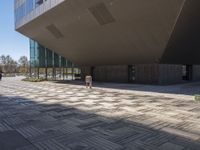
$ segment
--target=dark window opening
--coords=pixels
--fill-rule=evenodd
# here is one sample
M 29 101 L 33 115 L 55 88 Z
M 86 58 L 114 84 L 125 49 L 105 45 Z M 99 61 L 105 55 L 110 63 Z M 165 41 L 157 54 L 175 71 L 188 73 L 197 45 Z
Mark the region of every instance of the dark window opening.
M 43 4 L 43 0 L 36 0 L 36 7 L 37 7 L 42 4 Z
M 129 82 L 134 82 L 136 79 L 136 70 L 135 65 L 129 65 L 128 68 L 128 78 Z
M 192 71 L 193 73 L 192 65 L 182 65 L 182 79 L 186 81 L 191 81 L 192 79 Z

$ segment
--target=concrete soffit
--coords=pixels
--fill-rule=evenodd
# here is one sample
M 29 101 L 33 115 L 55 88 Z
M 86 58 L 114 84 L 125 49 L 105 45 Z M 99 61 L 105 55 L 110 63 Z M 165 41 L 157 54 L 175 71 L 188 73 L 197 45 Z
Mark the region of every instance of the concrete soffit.
M 174 31 L 175 31 L 175 28 L 177 24 L 182 12 L 184 7 L 187 0 L 184 0 L 181 5 L 180 9 L 176 18 L 173 26 L 171 31 L 170 36 L 168 39 L 168 43 L 167 41 L 165 47 L 164 52 L 167 48 L 167 46 L 172 36 Z M 159 60 L 159 63 L 161 63 L 161 60 L 163 56 L 161 56 Z

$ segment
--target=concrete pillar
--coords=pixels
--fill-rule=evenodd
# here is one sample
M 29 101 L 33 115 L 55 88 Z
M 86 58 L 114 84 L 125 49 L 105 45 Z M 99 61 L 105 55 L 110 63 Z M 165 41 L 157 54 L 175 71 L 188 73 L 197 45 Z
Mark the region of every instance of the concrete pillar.
M 192 78 L 193 81 L 200 81 L 200 65 L 193 65 L 193 69 Z

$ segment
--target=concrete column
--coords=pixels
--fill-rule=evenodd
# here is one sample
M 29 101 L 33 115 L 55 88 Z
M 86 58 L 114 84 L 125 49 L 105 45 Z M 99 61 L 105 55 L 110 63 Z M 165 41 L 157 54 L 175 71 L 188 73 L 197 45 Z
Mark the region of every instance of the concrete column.
M 193 70 L 192 77 L 193 81 L 200 81 L 200 65 L 193 65 Z

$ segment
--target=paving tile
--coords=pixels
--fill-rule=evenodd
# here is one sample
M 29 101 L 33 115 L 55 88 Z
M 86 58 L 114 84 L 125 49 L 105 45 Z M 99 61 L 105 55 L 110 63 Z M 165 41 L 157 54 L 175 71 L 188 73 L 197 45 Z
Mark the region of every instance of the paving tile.
M 9 131 L 9 130 L 13 130 L 10 126 L 5 123 L 0 123 L 0 132 Z
M 14 150 L 38 150 L 38 148 L 36 148 L 36 147 L 32 145 L 28 145 L 28 146 L 21 147 Z
M 64 150 L 125 150 L 189 150 L 199 150 L 200 144 L 200 128 L 199 124 L 200 120 L 200 103 L 194 102 L 191 95 L 196 90 L 195 87 L 200 89 L 200 85 L 194 87 L 182 88 L 184 94 L 175 94 L 177 89 L 180 93 L 180 89 L 175 86 L 147 86 L 120 84 L 114 84 L 121 88 L 126 88 L 126 90 L 109 89 L 96 87 L 91 90 L 86 89 L 83 86 L 70 84 L 62 84 L 50 82 L 32 83 L 20 81 L 20 78 L 7 78 L 0 82 L 0 150 Z M 156 89 L 159 92 L 148 92 Z M 172 92 L 170 95 L 162 92 Z M 112 87 L 112 83 L 106 84 Z
M 33 144 L 40 150 L 70 150 L 70 149 L 59 143 L 55 140 L 51 139 L 50 140 L 38 142 Z
M 119 145 L 108 140 L 101 138 L 102 137 L 93 136 L 93 137 L 85 139 L 83 142 L 83 143 L 87 143 L 86 144 L 91 146 L 95 148 L 95 149 L 104 150 L 118 150 L 122 149 L 122 146 Z
M 19 128 L 15 130 L 17 131 L 26 138 L 28 139 L 33 138 L 35 138 L 41 135 L 43 135 L 43 132 L 36 128 L 32 126 L 26 126 L 28 127 Z
M 131 150 L 156 150 L 159 148 L 153 145 L 148 144 L 139 140 L 137 140 L 133 142 L 128 144 L 127 147 L 128 148 Z
M 177 129 L 171 128 L 165 127 L 167 128 L 163 128 L 162 131 L 164 131 L 168 133 L 170 133 L 174 135 L 176 135 L 190 139 L 194 140 L 198 140 L 200 138 L 198 134 L 191 133 L 186 131 L 184 131 Z
M 31 143 L 27 141 L 24 137 L 17 132 L 15 131 L 3 131 L 5 132 L 0 132 L 0 150 L 14 150 L 18 148 L 26 146 L 31 144 Z
M 164 144 L 159 147 L 159 150 L 182 150 L 185 148 L 183 147 L 182 146 L 171 143 L 168 142 Z

